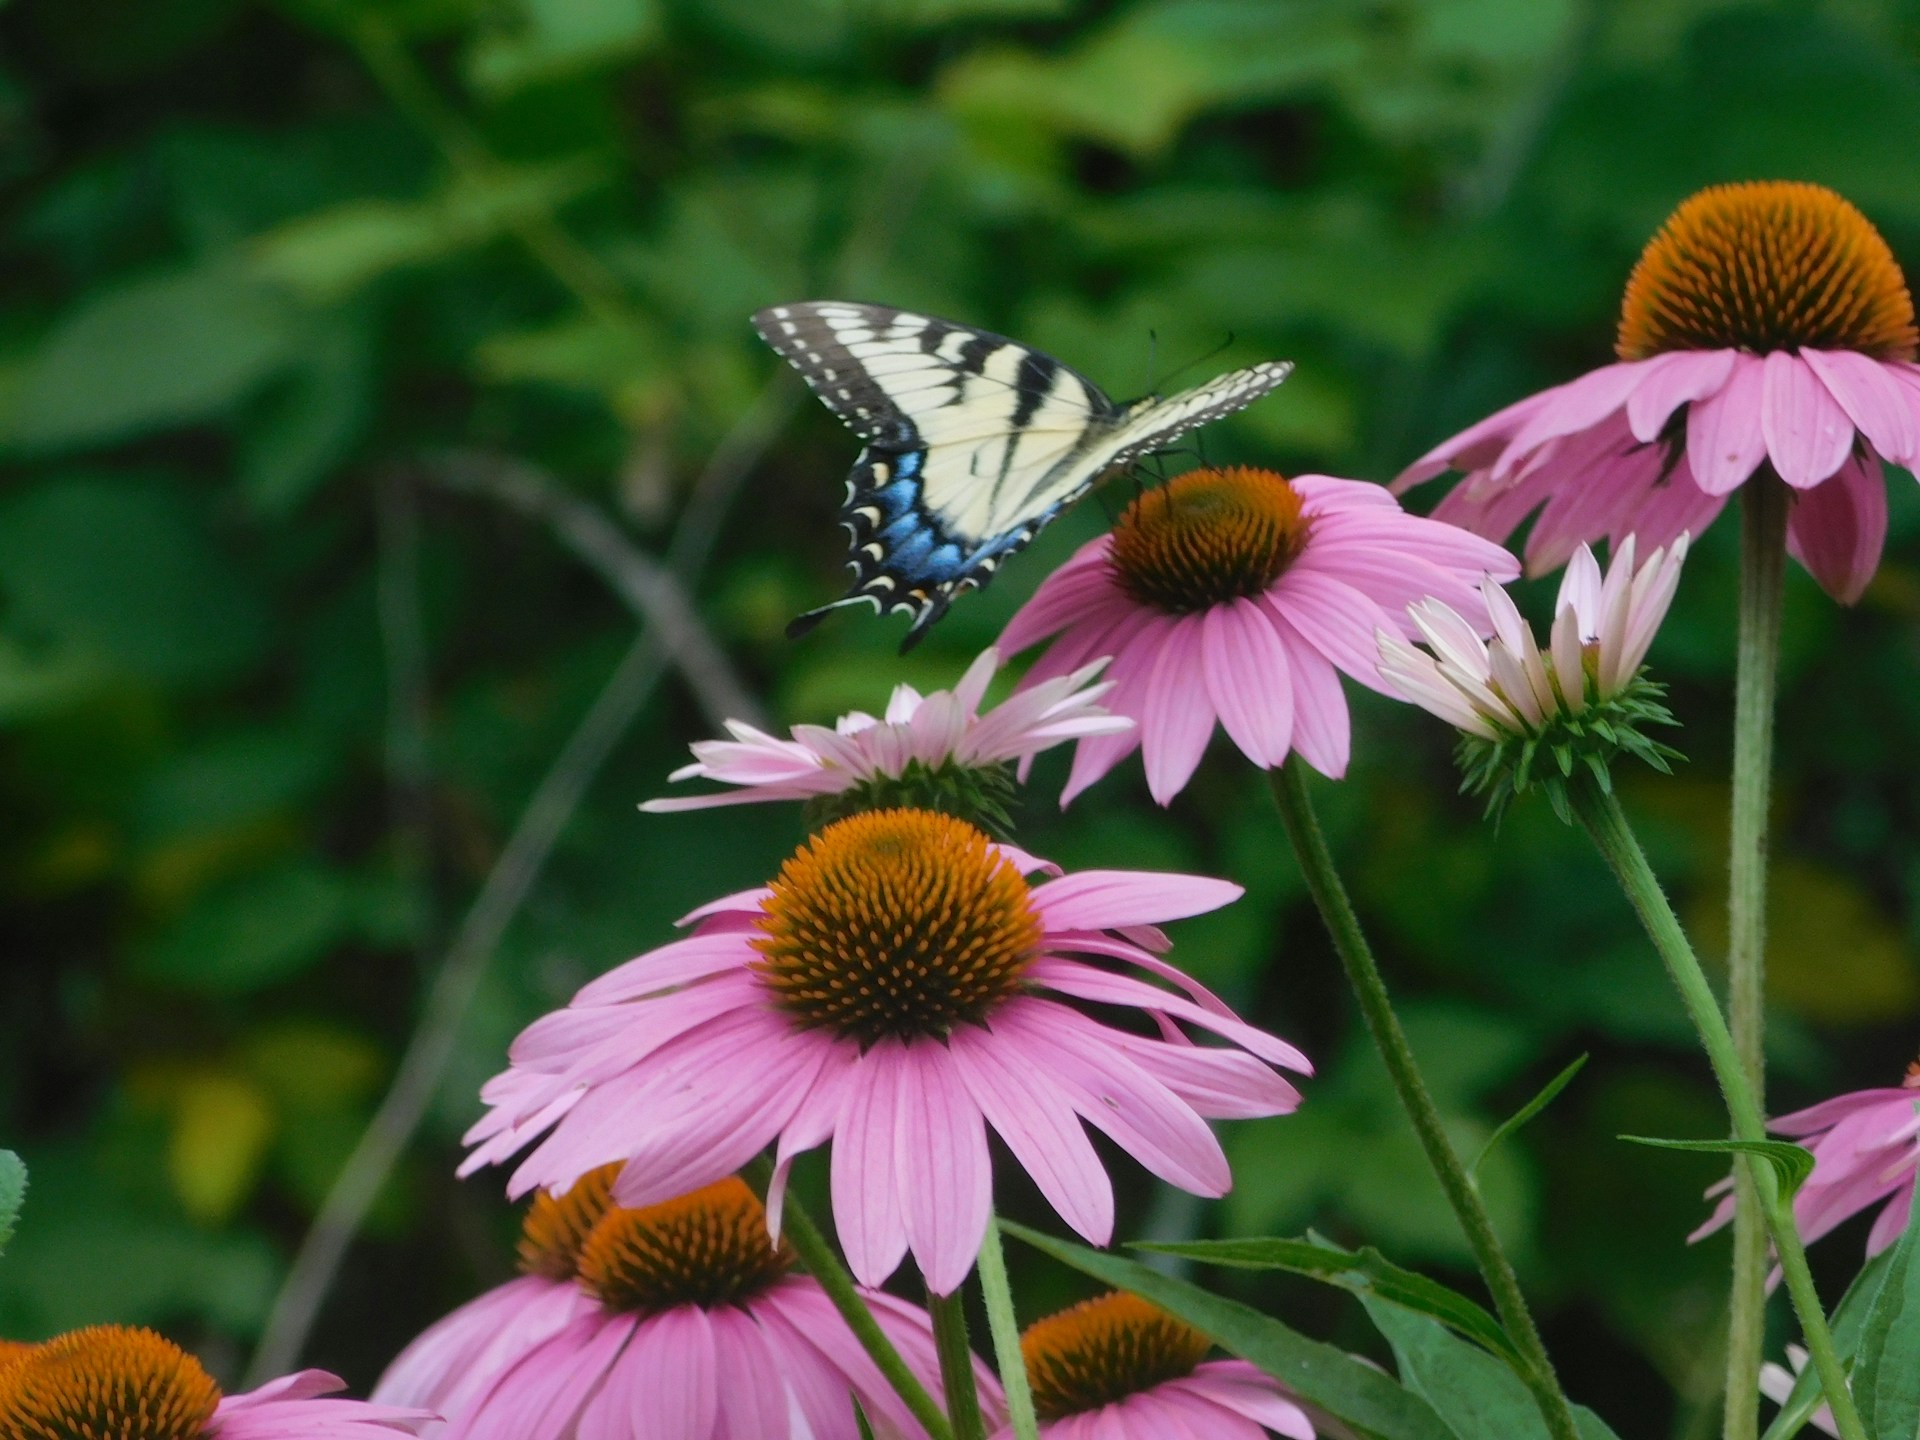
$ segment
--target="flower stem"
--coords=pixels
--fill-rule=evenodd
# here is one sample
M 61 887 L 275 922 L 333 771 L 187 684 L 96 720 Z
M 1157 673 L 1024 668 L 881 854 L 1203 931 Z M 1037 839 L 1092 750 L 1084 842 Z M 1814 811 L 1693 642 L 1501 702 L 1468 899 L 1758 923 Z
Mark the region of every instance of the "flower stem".
M 1742 540 L 1736 669 L 1729 860 L 1729 1003 L 1732 1041 L 1755 1105 L 1764 1105 L 1764 960 L 1769 798 L 1789 493 L 1768 465 L 1742 486 Z M 1724 1440 L 1746 1440 L 1758 1431 L 1758 1397 L 1753 1381 L 1762 1360 L 1765 1321 L 1766 1229 L 1759 1199 L 1744 1167 L 1736 1167 Z
M 798 1255 L 808 1274 L 820 1285 L 877 1367 L 933 1440 L 955 1440 L 954 1430 L 938 1403 L 911 1370 L 866 1305 L 853 1278 L 797 1198 L 789 1192 L 784 1201 L 782 1235 Z M 764 1196 L 772 1175 L 772 1164 L 763 1156 L 745 1168 L 748 1180 Z
M 1426 1087 L 1317 820 L 1307 788 L 1305 767 L 1295 756 L 1274 773 L 1272 783 L 1287 833 L 1313 898 L 1341 960 L 1368 1027 L 1427 1158 L 1469 1242 L 1500 1319 L 1526 1364 L 1520 1378 L 1527 1384 L 1554 1440 L 1578 1440 L 1579 1430 L 1511 1265 L 1476 1187 L 1445 1132 L 1441 1117 Z
M 1704 1045 L 1727 1106 L 1736 1139 L 1765 1140 L 1763 1116 L 1739 1049 L 1689 942 L 1639 844 L 1616 797 L 1586 777 L 1578 776 L 1569 788 L 1573 808 L 1618 879 L 1676 985 Z M 1765 1161 L 1741 1155 L 1735 1169 L 1746 1174 L 1773 1242 L 1805 1339 L 1843 1440 L 1868 1440 L 1849 1390 L 1795 1224 L 1790 1199 L 1782 1193 L 1777 1173 Z M 1758 1395 L 1758 1358 L 1751 1370 L 1737 1376 L 1738 1392 Z M 1734 1397 L 1730 1375 L 1729 1414 Z
M 1018 1440 L 1037 1440 L 1038 1424 L 1029 1379 L 1020 1342 L 1020 1332 L 1007 1273 L 998 1218 L 990 1212 L 986 1237 L 978 1260 L 978 1270 L 988 1316 L 996 1363 L 1007 1402 L 1013 1431 Z
M 979 1399 L 964 1309 L 963 1292 L 958 1290 L 947 1296 L 937 1295 L 928 1289 L 928 1303 L 955 1440 L 986 1440 L 985 1422 Z

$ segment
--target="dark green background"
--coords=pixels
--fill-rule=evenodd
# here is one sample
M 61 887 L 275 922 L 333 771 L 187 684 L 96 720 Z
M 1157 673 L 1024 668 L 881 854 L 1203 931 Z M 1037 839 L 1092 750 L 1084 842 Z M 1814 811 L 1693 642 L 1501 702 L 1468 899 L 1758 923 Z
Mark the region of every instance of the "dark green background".
M 696 596 L 719 641 L 782 722 L 879 705 L 892 683 L 948 684 L 1049 568 L 1107 520 L 1090 501 L 901 662 L 898 625 L 848 613 L 796 645 L 781 636 L 789 615 L 840 592 L 838 502 L 850 439 L 781 381 L 744 321 L 759 305 L 824 293 L 918 307 L 1019 334 L 1130 396 L 1172 371 L 1280 354 L 1301 368 L 1278 396 L 1207 436 L 1210 455 L 1380 479 L 1479 414 L 1607 359 L 1618 290 L 1644 237 L 1690 189 L 1734 177 L 1810 178 L 1840 187 L 1920 267 L 1920 5 L 1562 0 L 498 0 L 12 0 L 0 10 L 0 859 L 0 1132 L 35 1175 L 23 1232 L 0 1268 L 0 1332 L 22 1338 L 104 1318 L 155 1323 L 237 1374 L 294 1245 L 392 1073 L 432 970 L 534 786 L 634 634 L 623 605 L 536 520 L 447 485 L 532 464 L 663 554 L 694 477 L 756 403 L 782 423 L 735 498 Z M 1319 791 L 1437 1091 L 1467 1147 L 1580 1051 L 1595 1061 L 1551 1111 L 1489 1165 L 1486 1180 L 1572 1389 L 1630 1435 L 1702 1433 L 1726 1241 L 1685 1247 L 1713 1162 L 1620 1145 L 1616 1133 L 1711 1135 L 1720 1122 L 1677 1003 L 1585 843 L 1529 804 L 1495 830 L 1454 794 L 1446 735 L 1423 715 L 1361 698 L 1351 779 Z M 1300 1116 L 1230 1130 L 1239 1188 L 1211 1208 L 1161 1197 L 1123 1160 L 1123 1234 L 1295 1233 L 1309 1225 L 1459 1278 L 1462 1250 L 1365 1046 L 1262 789 L 1222 746 L 1169 813 L 1148 805 L 1135 760 L 1061 817 L 1062 756 L 1042 763 L 1020 838 L 1063 863 L 1199 868 L 1244 882 L 1244 903 L 1178 929 L 1176 958 L 1324 1062 Z M 512 1219 L 497 1174 L 454 1182 L 457 1137 L 515 1029 L 609 965 L 666 938 L 673 915 L 764 876 L 801 832 L 792 807 L 670 818 L 635 812 L 710 723 L 671 679 L 619 744 L 498 950 L 430 1120 L 352 1253 L 309 1352 L 362 1387 L 420 1324 L 508 1273 Z M 1915 1050 L 1920 862 L 1920 502 L 1899 474 L 1884 569 L 1858 609 L 1843 613 L 1796 573 L 1789 600 L 1775 913 L 1776 1109 L 1898 1077 Z M 1725 523 L 1703 543 L 1654 658 L 1685 724 L 1677 777 L 1624 776 L 1630 806 L 1709 951 L 1721 898 L 1734 556 Z M 1349 1301 L 1280 1280 L 1253 1290 L 1300 1326 L 1363 1347 L 1369 1332 Z M 1027 1311 L 1074 1296 L 1076 1281 L 1017 1256 Z M 1859 1225 L 1815 1248 L 1833 1295 L 1858 1263 Z

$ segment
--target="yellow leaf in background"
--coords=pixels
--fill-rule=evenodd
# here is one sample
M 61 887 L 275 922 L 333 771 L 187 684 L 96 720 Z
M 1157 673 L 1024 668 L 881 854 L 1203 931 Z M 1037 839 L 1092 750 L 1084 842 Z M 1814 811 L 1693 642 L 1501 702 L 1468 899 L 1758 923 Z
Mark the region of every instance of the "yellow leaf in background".
M 1863 887 L 1838 870 L 1792 857 L 1776 859 L 1771 869 L 1765 982 L 1770 1003 L 1816 1023 L 1837 1025 L 1881 1023 L 1908 1015 L 1920 1006 L 1920 961 L 1908 951 L 1902 934 Z M 1716 887 L 1698 896 L 1691 908 L 1691 927 L 1702 949 L 1723 962 L 1726 948 L 1725 890 Z
M 167 1157 L 169 1177 L 185 1211 L 202 1223 L 219 1224 L 230 1218 L 247 1199 L 258 1177 L 277 1124 L 274 1108 L 265 1092 L 246 1078 L 214 1070 L 183 1075 L 172 1098 L 175 1106 Z

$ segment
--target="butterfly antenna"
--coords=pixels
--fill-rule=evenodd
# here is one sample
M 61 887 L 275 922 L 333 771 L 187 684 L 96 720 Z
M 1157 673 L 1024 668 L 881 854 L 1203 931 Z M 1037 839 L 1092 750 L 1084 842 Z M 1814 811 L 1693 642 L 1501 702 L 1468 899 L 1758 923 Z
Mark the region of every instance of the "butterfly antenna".
M 1149 387 L 1149 394 L 1159 394 L 1181 376 L 1232 348 L 1237 339 L 1236 332 L 1229 331 L 1222 342 L 1211 350 L 1195 357 L 1166 375 Z

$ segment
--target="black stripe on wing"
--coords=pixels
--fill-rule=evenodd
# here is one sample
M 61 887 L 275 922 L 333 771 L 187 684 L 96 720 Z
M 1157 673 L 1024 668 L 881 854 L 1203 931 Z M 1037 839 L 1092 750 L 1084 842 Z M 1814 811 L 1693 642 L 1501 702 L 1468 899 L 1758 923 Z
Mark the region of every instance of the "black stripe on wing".
M 880 307 L 810 302 L 765 308 L 752 316 L 752 324 L 763 340 L 798 371 L 817 397 L 862 440 L 905 450 L 918 443 L 918 429 L 840 339 L 828 315 L 858 310 L 876 335 L 892 326 L 902 312 Z
M 986 537 L 964 537 L 949 531 L 922 502 L 922 476 L 927 452 L 921 449 L 897 451 L 871 445 L 862 452 L 848 478 L 848 496 L 840 517 L 852 540 L 848 565 L 854 575 L 845 597 L 797 617 L 787 628 L 790 638 L 806 634 L 834 609 L 865 602 L 881 614 L 908 613 L 914 619 L 900 647 L 903 655 L 917 644 L 960 594 L 985 588 L 1005 558 L 1025 548 L 1063 506 L 1053 505 L 1004 533 Z

